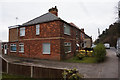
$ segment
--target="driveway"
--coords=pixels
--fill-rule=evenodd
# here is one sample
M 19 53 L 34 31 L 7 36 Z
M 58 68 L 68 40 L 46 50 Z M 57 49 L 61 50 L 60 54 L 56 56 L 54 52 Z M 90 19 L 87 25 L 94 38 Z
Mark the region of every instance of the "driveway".
M 56 61 L 39 60 L 37 59 L 26 59 L 26 61 L 24 57 L 24 61 L 23 58 L 17 58 L 13 57 L 11 58 L 7 56 L 3 56 L 5 59 L 11 62 L 14 62 L 14 64 L 16 60 L 19 61 L 17 60 L 21 60 L 23 61 L 22 64 L 30 65 L 47 67 L 58 68 L 66 68 L 71 69 L 76 68 L 80 71 L 78 72 L 82 74 L 87 78 L 118 78 L 118 59 L 115 54 L 115 48 L 110 48 L 112 49 L 107 49 L 107 58 L 105 62 L 97 64 L 96 62 L 96 64 L 92 64 L 78 63 L 71 63 Z

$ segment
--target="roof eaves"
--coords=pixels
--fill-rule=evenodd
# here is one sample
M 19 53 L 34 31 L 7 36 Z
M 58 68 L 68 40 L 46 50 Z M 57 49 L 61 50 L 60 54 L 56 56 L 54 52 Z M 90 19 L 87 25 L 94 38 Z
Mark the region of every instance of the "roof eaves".
M 9 29 L 16 28 L 20 27 L 22 25 L 13 25 L 15 26 L 10 26 L 8 27 Z

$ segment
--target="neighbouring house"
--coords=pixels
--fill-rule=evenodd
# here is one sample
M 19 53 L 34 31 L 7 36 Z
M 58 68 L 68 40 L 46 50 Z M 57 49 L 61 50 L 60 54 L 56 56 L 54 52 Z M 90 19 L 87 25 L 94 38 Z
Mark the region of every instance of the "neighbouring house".
M 84 42 L 84 46 L 82 47 L 87 48 L 91 48 L 92 44 L 92 38 L 85 34 Z
M 65 21 L 58 17 L 58 10 L 56 6 L 55 7 L 48 10 L 49 12 L 38 17 L 25 23 L 21 25 L 11 26 L 9 28 L 9 42 L 7 43 L 3 43 L 3 54 L 7 54 L 9 55 L 21 57 L 36 58 L 42 59 L 55 60 L 60 60 L 67 59 L 71 57 L 75 54 L 76 50 L 81 49 L 81 43 L 85 41 L 84 40 L 83 38 L 85 34 L 84 32 L 72 23 L 69 23 Z

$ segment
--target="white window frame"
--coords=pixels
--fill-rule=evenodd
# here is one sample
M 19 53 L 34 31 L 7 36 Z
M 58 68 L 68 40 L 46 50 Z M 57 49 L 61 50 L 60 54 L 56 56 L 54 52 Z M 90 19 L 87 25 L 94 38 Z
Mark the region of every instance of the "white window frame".
M 42 45 L 43 49 L 42 53 L 45 54 L 51 54 L 51 44 L 49 43 L 43 43 Z M 44 44 L 49 44 L 50 50 L 50 52 L 44 52 L 44 46 L 43 48 Z
M 10 52 L 17 52 L 17 47 L 15 43 L 11 43 L 13 44 L 10 44 Z M 11 46 L 16 46 L 16 51 L 12 51 L 11 48 Z
M 20 28 L 20 36 L 25 36 L 25 27 L 21 27 L 23 28 Z
M 36 25 L 36 35 L 39 35 L 40 33 L 40 25 L 38 25 L 40 24 Z
M 19 51 L 20 53 L 24 53 L 24 50 L 22 51 L 20 51 L 20 47 L 23 47 L 24 48 L 24 43 L 19 43 Z
M 71 35 L 71 29 L 70 26 L 64 23 L 64 34 Z M 65 30 L 66 27 L 69 27 L 69 31 L 70 33 L 66 33 Z
M 70 53 L 71 51 L 71 43 L 69 42 L 64 42 L 64 48 L 66 46 L 70 46 L 70 51 L 64 53 Z

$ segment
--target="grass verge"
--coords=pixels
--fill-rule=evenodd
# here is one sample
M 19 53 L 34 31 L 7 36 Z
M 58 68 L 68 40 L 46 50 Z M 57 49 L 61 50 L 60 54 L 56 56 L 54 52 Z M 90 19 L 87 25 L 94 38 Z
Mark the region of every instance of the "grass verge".
M 28 77 L 16 75 L 6 74 L 7 73 L 2 73 L 2 77 L 1 75 L 0 78 L 2 78 L 2 80 L 35 80 L 35 79 Z

